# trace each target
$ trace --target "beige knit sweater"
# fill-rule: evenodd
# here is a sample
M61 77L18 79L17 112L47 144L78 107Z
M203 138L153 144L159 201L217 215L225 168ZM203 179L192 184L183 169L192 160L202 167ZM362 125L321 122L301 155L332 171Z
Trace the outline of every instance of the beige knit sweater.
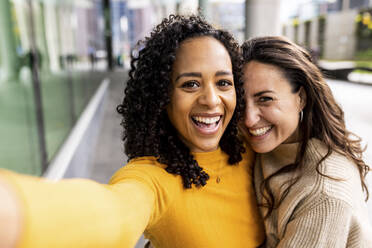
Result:
M303 175L292 188L279 207L264 221L266 232L266 242L265 247L284 247L303 248L312 247L321 248L356 247L361 248L372 247L372 229L369 222L366 204L357 167L344 156L334 152L321 164L320 169L322 173L343 180L339 182L320 175L315 171L317 163L326 151L325 144L313 138L309 143L305 158L307 163ZM259 188L263 179L267 177L279 169L293 162L297 151L298 143L292 144L283 144L270 153L257 155L255 167L255 186L259 203L263 200L262 195ZM270 185L277 201L281 191L280 186L294 173L278 176L273 178ZM261 208L262 215L266 212L265 208Z

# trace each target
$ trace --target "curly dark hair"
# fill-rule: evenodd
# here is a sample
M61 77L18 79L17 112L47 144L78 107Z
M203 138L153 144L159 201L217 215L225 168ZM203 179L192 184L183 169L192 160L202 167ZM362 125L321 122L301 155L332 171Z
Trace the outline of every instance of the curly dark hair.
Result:
M339 153L345 156L356 164L359 170L362 188L366 191L366 201L369 195L366 183L365 178L370 169L368 165L363 161L362 155L363 151L360 138L346 129L344 118L344 112L337 103L329 87L325 81L319 69L314 63L309 53L303 48L283 37L268 36L262 37L254 38L245 42L242 46L244 63L255 61L276 66L281 70L292 86L292 92L298 92L302 87L306 93L306 104L303 110L303 119L300 124L301 142L294 164L284 167L264 180L260 191L268 193L263 195L268 203L264 207L268 208L267 216L271 213L273 209L277 208L288 193L292 185L294 185L302 175L301 169L304 165L305 152L307 148L308 143L311 138L316 138L322 141L327 147L327 154L318 162L316 170L321 175L336 180L335 178L321 173L319 168L322 162L334 151ZM278 202L274 202L273 192L270 188L269 183L272 179L280 174L291 172L298 171L300 175L284 184L287 185Z
M169 121L166 108L169 103L172 90L170 77L177 50L184 40L204 36L210 36L221 42L228 52L231 58L237 101L236 107L233 116L220 141L220 147L229 157L228 164L235 164L241 161L244 150L243 143L237 136L237 124L245 107L243 98L244 92L241 79L241 56L239 52L239 46L232 36L226 31L214 28L201 17L192 15L188 17L176 15L171 15L154 28L149 37L146 37L143 41L139 41L137 45L143 47L136 57L132 55L131 66L122 104L117 107L117 111L123 116L121 124L124 128L123 137L125 152L129 160L141 156L155 156L159 162L168 166L164 169L169 173L180 175L185 188L191 188L192 184L199 186L204 186L209 178L208 174L200 167L187 146L179 139L177 131Z

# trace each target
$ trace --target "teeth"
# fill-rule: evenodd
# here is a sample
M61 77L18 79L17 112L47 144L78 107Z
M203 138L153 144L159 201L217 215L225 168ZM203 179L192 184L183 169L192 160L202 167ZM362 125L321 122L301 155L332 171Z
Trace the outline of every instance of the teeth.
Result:
M271 126L267 126L269 127L264 127L256 129L249 129L249 132L254 136L259 136L263 135L268 132L271 128Z
M202 123L209 124L215 123L220 120L221 116L211 117L207 117L193 116L193 119L197 121Z

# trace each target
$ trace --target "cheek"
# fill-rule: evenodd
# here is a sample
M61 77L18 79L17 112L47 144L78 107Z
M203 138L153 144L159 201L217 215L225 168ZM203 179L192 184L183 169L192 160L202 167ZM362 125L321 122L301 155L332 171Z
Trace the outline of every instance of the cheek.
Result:
M234 89L233 91L229 92L227 92L221 96L223 103L224 101L225 108L227 112L226 114L232 116L235 110L236 106L236 94Z
M276 127L276 131L282 134L283 135L287 134L288 132L292 132L293 126L296 123L294 118L293 111L292 111L284 106L278 105L277 106L273 106L264 108L261 108L262 117L267 124L270 124L275 126Z
M262 114L262 118L266 121L270 123L268 124L279 125L283 122L283 119L285 119L285 113L277 106L272 106L268 107L262 107L260 110Z
M168 114L173 121L178 122L184 122L186 118L187 119L192 108L193 101L191 97L186 94L181 94L177 92L176 92L172 95L171 99L171 103L169 105L168 110Z
M168 112L172 117L173 121L179 122L177 121L183 121L183 120L186 115L186 111L184 107L181 102L177 102L177 103L172 105L170 109L170 113Z
M298 125L298 113L297 108L295 104L285 104L272 113L274 118L277 117L276 119L276 123L274 123L274 124L278 125L280 133L281 132L284 136L290 135L294 132Z

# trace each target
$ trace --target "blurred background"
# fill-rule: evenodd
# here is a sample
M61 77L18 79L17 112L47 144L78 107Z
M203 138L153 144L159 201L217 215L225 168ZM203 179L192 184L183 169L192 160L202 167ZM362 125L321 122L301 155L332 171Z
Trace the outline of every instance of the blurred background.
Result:
M194 14L200 11L212 24L230 31L240 43L252 37L266 35L283 35L308 49L324 72L336 98L344 110L348 128L362 138L364 146L372 143L372 0L174 0L0 0L0 167L28 174L43 176L55 180L65 177L87 177L102 182L107 182L114 171L126 163L121 137L120 117L116 113L115 107L122 100L131 54L138 52L137 41L145 37L157 23L170 14ZM372 166L372 148L368 147L365 153L366 162Z

